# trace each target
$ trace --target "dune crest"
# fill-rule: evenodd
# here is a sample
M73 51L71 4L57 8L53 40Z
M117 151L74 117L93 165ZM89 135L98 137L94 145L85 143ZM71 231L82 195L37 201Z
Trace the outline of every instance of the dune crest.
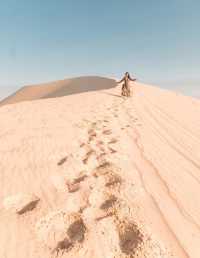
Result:
M68 95L80 93L105 89L108 89L116 86L115 80L107 78L95 76L84 76L82 77L69 79L51 82L42 84L26 86L20 89L15 93L9 96L0 102L0 106L8 104L11 104L24 101L29 101L46 98L51 98L67 96Z

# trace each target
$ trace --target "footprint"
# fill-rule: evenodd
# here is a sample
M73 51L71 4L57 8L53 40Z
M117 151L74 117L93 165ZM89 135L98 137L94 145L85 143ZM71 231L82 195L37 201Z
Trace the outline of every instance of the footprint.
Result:
M88 176L84 173L87 173L84 171L82 172L81 172L79 176L73 180L73 183L80 183L85 180Z
M91 136L96 137L97 135L94 129L90 129L89 131L88 129L88 134Z
M106 156L107 154L104 152L100 153L97 157L97 160L100 160L101 158Z
M60 251L64 252L65 251L69 252L71 248L73 248L76 243L76 242L81 243L85 240L86 227L82 219L83 218L74 217L76 216L72 214L71 217L74 216L73 221L70 217L69 220L72 220L72 221L67 230L67 237L63 239L63 240L59 242L54 250L57 254L57 256Z
M90 142L97 136L96 132L92 129L91 128L88 132L89 136L88 141Z
M112 154L116 153L118 152L114 149L110 147L108 147L108 148Z
M85 164L87 164L88 160L92 154L95 154L95 151L91 149L92 150L90 150L87 152L85 158L81 161Z
M103 145L101 145L100 147L99 145L99 150L103 152L107 152L106 151Z
M59 253L69 252L73 248L79 247L79 243L81 243L85 240L85 236L87 229L84 223L80 213L74 212L66 213L62 211L53 211L48 214L44 217L39 220L36 224L36 231L38 239L41 243L51 251L52 255L55 253L60 257Z
M105 210L107 210L113 207L117 200L116 196L112 195L110 196L109 197L109 198L102 203L100 207L100 209Z
M73 193L78 191L80 188L80 184L78 183L67 183L66 182L69 193Z
M56 252L56 254L57 256L60 251L64 252L66 250L68 251L71 246L72 248L72 245L68 238L67 237L62 240L63 241L58 242L58 243L54 250L52 251Z
M78 176L73 179L68 181L67 183L66 181L67 188L68 186L68 191L71 193L78 191L80 188L80 183L84 181L84 180L89 177L85 174L88 172L84 171L81 171Z
M83 242L85 237L86 229L85 225L82 219L80 218L76 220L75 219L74 223L71 224L67 231L67 234L72 242L72 243L76 242L80 242L79 243Z
M102 180L105 187L109 187L117 185L120 185L122 183L122 179L121 178L118 174L119 170L120 169L113 164L109 162L105 161L105 162L98 166L93 172L93 176L99 178L100 176L100 180Z
M95 139L95 137L90 135L88 139L88 143L89 143Z
M118 140L114 138L113 138L107 143L109 144L113 144L118 142Z
M60 166L66 162L68 157L67 156L63 158L56 164L59 166Z
M135 254L137 249L143 242L143 236L136 224L126 222L122 222L118 225L119 243L121 251L127 255L133 255Z
M112 172L116 170L118 171L119 169L113 164L110 162L106 161L104 162L94 169L93 174L96 177L103 175L105 175L110 172Z
M122 181L121 177L113 172L111 172L107 173L104 177L105 185L107 187L118 185L119 185L123 182Z
M99 140L98 142L97 140L96 146L101 146L105 143L103 141Z
M95 128L97 126L97 122L93 122L91 125L92 128Z
M112 134L112 131L109 129L105 130L103 132L104 135L108 135Z
M104 121L103 119L103 122L108 123L109 121L105 119Z

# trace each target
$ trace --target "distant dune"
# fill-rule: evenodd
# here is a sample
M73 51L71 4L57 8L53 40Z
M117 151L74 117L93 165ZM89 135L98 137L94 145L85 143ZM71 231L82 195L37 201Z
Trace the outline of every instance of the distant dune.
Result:
M108 89L116 86L115 80L107 78L95 76L90 76L86 77L82 77L63 80L56 81L42 84L27 86L23 87L13 94L9 96L0 102L0 106L8 104L12 104L17 102L28 101L39 99L50 98L60 97L84 92L100 90L104 89Z

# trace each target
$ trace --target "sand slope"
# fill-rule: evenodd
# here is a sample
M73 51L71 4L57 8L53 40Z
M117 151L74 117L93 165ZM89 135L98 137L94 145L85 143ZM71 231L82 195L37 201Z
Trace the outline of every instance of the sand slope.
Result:
M115 80L107 78L95 76L83 76L83 77L68 79L57 81L42 84L36 85L26 86L20 89L15 93L9 96L0 102L0 106L29 100L33 100L47 98L51 98L60 97L68 95L91 91L94 91L104 89L108 89L116 86Z
M120 87L112 89L83 93L64 97L33 101L0 107L0 135L1 139L0 152L1 157L0 168L0 257L12 258L83 257L89 258L144 257L153 258L162 257L187 257L198 258L200 254L200 204L199 200L200 190L200 101L164 90L137 83L133 84L134 94L131 98L125 100L119 97Z

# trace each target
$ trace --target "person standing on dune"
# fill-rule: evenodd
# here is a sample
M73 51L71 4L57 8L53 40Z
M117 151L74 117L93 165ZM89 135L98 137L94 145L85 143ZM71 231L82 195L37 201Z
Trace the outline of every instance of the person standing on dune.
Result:
M130 87L129 82L132 81L136 81L136 79L132 79L129 73L127 72L126 72L123 78L118 82L117 83L119 84L123 82L122 86L122 90L121 95L124 96L130 97Z

